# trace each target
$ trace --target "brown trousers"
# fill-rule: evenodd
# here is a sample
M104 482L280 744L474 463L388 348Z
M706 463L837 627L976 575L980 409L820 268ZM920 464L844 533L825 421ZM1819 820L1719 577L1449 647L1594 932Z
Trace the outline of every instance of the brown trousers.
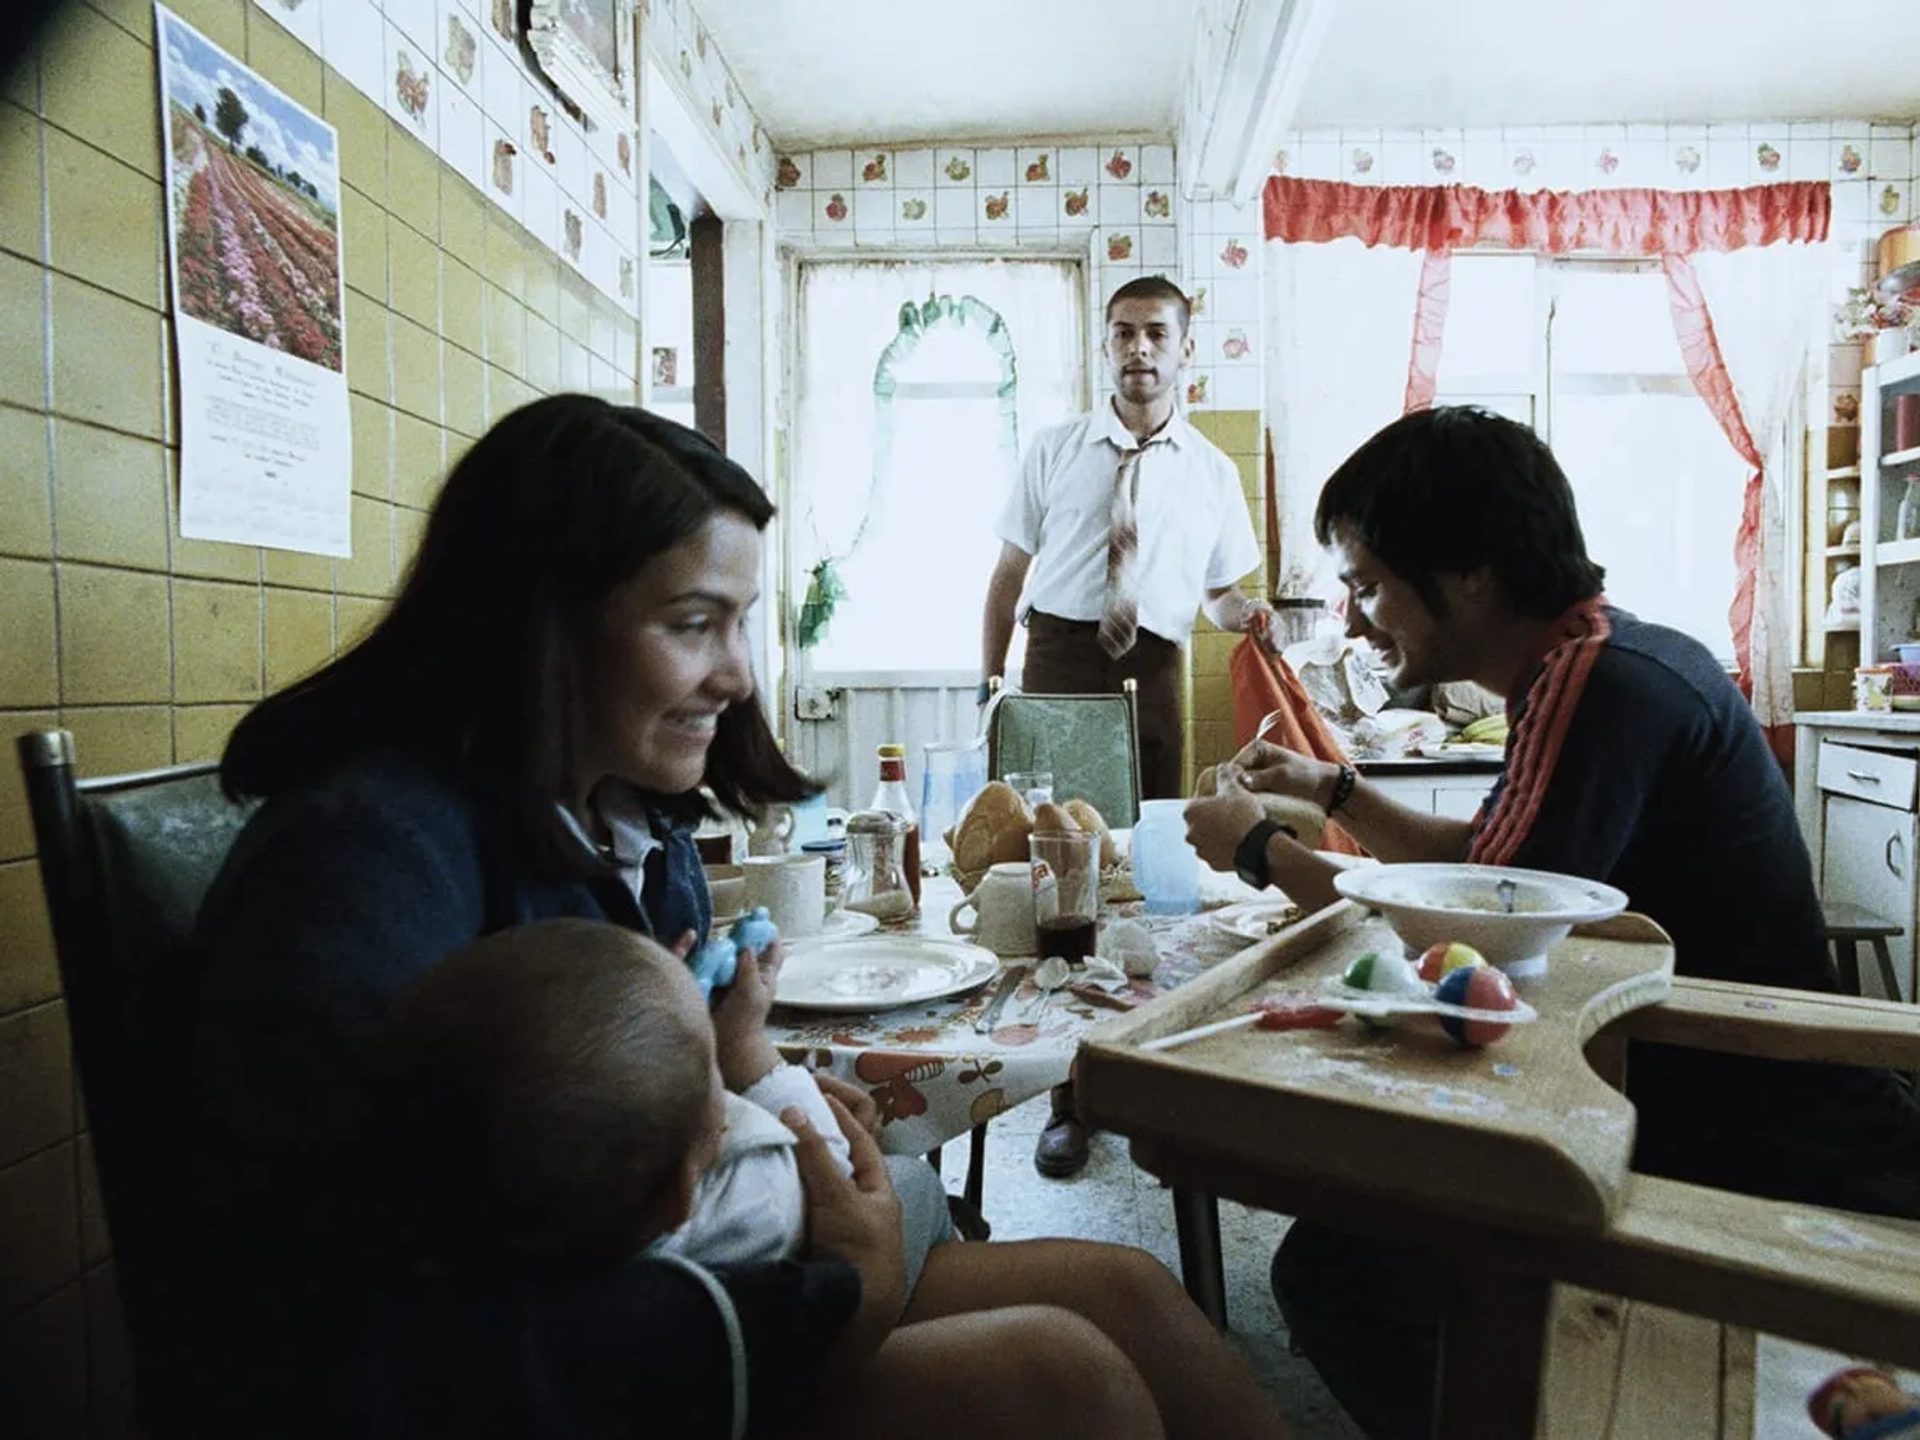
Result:
M1115 660L1098 643L1098 622L1069 620L1035 611L1028 616L1028 635L1021 684L1025 692L1037 694L1121 693L1124 679L1136 680L1142 790L1143 799L1181 798L1186 790L1183 782L1182 653L1179 644L1142 629L1130 651Z

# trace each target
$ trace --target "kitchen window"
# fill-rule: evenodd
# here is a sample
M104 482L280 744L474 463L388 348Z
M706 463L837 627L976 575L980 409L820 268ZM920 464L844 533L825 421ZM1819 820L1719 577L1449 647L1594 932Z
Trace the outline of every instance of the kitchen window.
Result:
M1687 376L1674 330L1665 277L1657 261L1550 259L1528 255L1456 253L1452 261L1451 296L1435 404L1476 403L1534 426L1550 444L1573 486L1589 551L1607 570L1606 591L1611 601L1641 617L1689 633L1732 668L1733 644L1728 613L1736 588L1734 546L1748 472Z
M1070 259L979 259L939 260L803 260L797 267L789 550L790 591L796 616L815 565L829 557L845 591L816 645L798 652L801 681L829 685L872 684L883 674L950 672L971 685L977 676L984 591L1001 545L992 530L1016 477L1019 458L1036 432L1082 411L1087 403L1087 306L1083 265Z

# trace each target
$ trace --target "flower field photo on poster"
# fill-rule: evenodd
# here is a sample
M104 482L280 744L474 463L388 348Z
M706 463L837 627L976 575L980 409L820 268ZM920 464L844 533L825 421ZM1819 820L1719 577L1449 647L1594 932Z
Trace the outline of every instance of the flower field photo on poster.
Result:
M176 304L181 313L233 334L337 372L343 369L337 137L334 131L163 9L162 64L170 167L169 206Z

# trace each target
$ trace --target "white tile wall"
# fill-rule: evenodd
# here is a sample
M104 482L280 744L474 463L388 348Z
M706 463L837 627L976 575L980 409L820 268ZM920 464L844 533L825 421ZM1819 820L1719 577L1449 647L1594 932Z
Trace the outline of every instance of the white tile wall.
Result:
M1187 397L1191 408L1260 408L1259 207L1210 202L1189 205L1177 196L1175 147L1115 140L1058 145L1038 142L990 147L950 146L895 150L883 144L777 156L775 222L783 242L826 247L1004 249L1093 246L1102 295L1141 275L1164 274L1187 289L1196 305L1196 356Z
M290 10L276 0L255 0L256 6L316 53L544 244L566 256L597 289L630 308L636 303L633 270L640 244L645 200L637 185L636 133L631 126L586 129L523 62L499 20L514 10L513 0L308 0ZM735 93L732 124L750 139L760 133L751 111ZM659 0L660 5L692 15L685 0ZM576 218L578 249L569 244L568 214ZM725 78L725 63L709 44L712 65Z

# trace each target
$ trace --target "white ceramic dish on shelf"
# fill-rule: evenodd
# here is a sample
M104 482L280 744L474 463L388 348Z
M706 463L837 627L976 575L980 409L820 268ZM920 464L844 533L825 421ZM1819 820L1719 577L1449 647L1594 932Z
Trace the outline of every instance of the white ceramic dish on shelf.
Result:
M830 1011L878 1011L939 998L975 988L999 974L1001 960L992 951L964 942L904 934L877 934L856 939L795 945L780 968L775 1003L798 1009Z
M1545 973L1547 950L1578 924L1602 921L1623 912L1629 901L1624 892L1603 883L1554 873L1505 867L1436 863L1370 866L1343 871L1334 877L1335 888L1344 896L1380 912L1411 951L1422 951L1435 943L1464 943L1479 951L1487 960L1517 979Z

